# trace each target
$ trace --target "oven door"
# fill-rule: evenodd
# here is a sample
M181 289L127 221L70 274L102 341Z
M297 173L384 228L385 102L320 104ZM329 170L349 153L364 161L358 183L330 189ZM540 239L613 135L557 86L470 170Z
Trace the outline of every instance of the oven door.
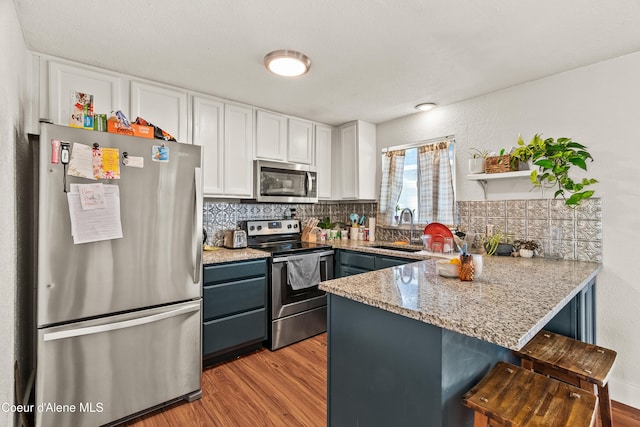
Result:
M318 286L295 290L288 284L287 256L277 256L272 259L271 286L271 318L274 320L326 305L326 295L324 291L319 290ZM333 260L334 250L320 252L320 271L321 281L329 280L333 278ZM299 257L305 255L301 254L294 256Z
M258 202L299 203L314 203L318 201L317 186L317 174L314 167L307 165L287 163L269 162L258 160L255 163L255 197Z

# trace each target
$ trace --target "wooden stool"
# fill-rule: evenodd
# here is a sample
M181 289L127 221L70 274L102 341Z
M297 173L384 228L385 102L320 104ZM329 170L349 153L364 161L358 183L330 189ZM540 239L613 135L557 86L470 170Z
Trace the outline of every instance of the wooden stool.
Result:
M608 385L608 381L617 355L615 351L589 344L544 330L539 333L519 351L513 352L522 359L521 366L594 392L594 384L597 388L600 407L600 414L603 427L612 427L612 416Z
M552 379L523 368L504 362L498 362L490 372L475 386L463 396L463 404L474 410L474 427L490 426L537 426L541 427L562 426L595 426L597 397L592 393L563 382Z

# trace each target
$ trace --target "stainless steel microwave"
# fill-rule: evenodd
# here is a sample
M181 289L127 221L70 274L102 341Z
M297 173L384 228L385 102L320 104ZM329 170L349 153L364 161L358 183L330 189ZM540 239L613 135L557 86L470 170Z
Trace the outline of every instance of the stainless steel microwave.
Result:
M317 172L315 167L309 165L257 160L255 162L255 197L258 202L293 203L314 203L318 201L317 184Z

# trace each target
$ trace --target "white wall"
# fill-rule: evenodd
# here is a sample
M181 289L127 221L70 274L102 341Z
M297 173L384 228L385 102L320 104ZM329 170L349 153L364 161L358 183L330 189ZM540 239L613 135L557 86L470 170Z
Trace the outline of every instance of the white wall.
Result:
M377 130L378 149L455 133L458 151L456 162L458 200L481 200L483 195L479 185L466 180L468 147L486 148L493 151L514 146L519 133L528 141L536 132L548 137L571 137L588 147L595 160L589 167L589 175L599 180L595 196L602 198L603 240L603 271L597 278L597 343L618 351L618 359L610 385L613 399L640 409L640 317L637 313L640 306L640 267L634 248L640 240L640 169L636 151L640 146L640 52L612 60L585 67L426 112L412 115L378 125ZM541 197L537 192L529 193L530 185L525 181L512 188L490 187L490 198L522 198Z
M0 323L0 403L14 403L13 382L13 364L15 359L16 325L15 319L16 307L17 254L16 233L15 174L15 146L24 142L22 119L24 93L26 86L25 80L27 53L14 5L11 0L0 0L0 156L0 312L2 316ZM13 425L12 414L0 411L0 425Z

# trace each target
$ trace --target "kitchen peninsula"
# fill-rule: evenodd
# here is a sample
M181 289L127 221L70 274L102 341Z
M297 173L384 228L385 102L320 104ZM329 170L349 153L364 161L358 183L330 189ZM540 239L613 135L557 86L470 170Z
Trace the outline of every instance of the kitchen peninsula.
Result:
M461 396L483 377L498 360L518 362L510 351L522 348L542 327L588 342L595 341L595 278L603 267L597 263L531 258L485 257L483 275L471 282L437 276L434 260L427 260L320 283L329 296L328 333L328 425L356 425L379 426L398 425L469 426L473 425L473 413L461 404Z

